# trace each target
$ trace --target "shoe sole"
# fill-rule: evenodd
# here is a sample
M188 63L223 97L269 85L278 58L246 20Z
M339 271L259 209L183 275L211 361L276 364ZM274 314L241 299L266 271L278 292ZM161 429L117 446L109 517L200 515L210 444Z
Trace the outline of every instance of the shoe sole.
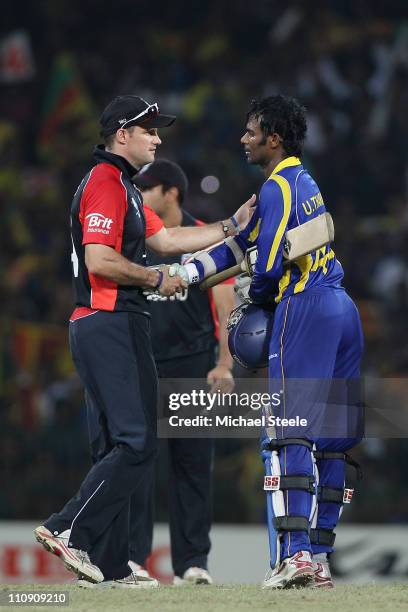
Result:
M142 579L138 578L138 582L140 586L140 588L157 588L161 585L160 584L158 580L150 580Z
M305 570L301 570L298 574L296 574L286 582L286 583L283 587L284 589L299 588L307 587L310 584L314 582L314 573L312 569L308 570L310 571Z
M96 587L96 583L92 583L87 580L83 580L85 579L78 578L78 579L74 585L80 588L93 589ZM97 584L101 584L103 583L99 583Z
M204 578L198 578L194 579L181 579L180 582L173 582L173 586L179 587L188 586L204 585L209 586L213 584L213 583Z
M76 586L80 588L93 589L140 589L144 589L155 588L151 585L143 584L139 582L135 584L127 584L119 583L112 581L105 581L98 583L92 583L86 580L78 579ZM159 584L154 587L158 588Z
M68 570L76 574L80 580L84 580L89 582L97 584L102 581L91 572L85 573L82 569L78 567L78 561L76 558L63 543L58 542L54 537L49 535L37 527L34 531L36 540L49 552L60 558L67 570Z
M313 589L314 588L334 588L334 583L330 580L328 580L324 582L316 582L316 580L315 579L314 584L311 585Z
M282 579L281 584L263 584L261 589L284 589L301 588L309 586L314 580L314 573L312 569L305 568L305 569L300 570L291 577L287 579Z

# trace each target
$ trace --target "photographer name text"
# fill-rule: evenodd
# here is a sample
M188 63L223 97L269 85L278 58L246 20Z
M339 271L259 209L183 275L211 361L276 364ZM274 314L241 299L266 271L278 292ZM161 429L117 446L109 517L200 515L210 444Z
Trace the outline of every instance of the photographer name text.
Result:
M177 415L171 415L168 420L170 427L198 427L196 428L209 427L241 428L250 427L307 427L308 423L307 419L297 416L293 418L284 418L270 415L268 416L264 415L257 417L233 416L229 415L212 417L204 415L199 415L192 417L180 417Z

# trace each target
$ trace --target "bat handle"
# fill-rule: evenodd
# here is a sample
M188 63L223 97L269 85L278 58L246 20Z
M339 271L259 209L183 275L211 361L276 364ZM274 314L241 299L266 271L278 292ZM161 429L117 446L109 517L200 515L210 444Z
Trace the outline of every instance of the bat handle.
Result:
M200 289L204 291L228 279L233 277L242 272L241 266L240 264L222 271L207 278L202 281L199 285Z

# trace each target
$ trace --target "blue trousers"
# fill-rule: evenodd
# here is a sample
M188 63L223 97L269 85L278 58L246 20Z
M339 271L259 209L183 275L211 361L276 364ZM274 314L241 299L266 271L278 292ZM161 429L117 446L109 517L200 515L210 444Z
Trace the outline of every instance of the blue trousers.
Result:
M274 415L289 418L297 416L308 419L308 428L276 427L277 439L303 438L315 443L317 450L336 451L345 451L356 445L361 439L358 383L363 345L363 338L360 318L355 304L342 288L320 288L305 291L283 300L277 307L270 345L269 370L271 392L283 390L282 401ZM294 444L281 447L279 454L281 475L294 476L314 476L313 458L309 448ZM333 551L331 545L311 544L309 534L305 531L293 531L283 532L281 558L291 556L301 549L316 553ZM341 459L316 459L320 486L343 490L345 477L345 462ZM304 517L310 520L313 494L305 490L285 490L283 494L286 515ZM319 503L313 526L319 529L334 529L338 521L342 504L324 501ZM269 439L266 432L261 441L262 457L265 462L270 461Z

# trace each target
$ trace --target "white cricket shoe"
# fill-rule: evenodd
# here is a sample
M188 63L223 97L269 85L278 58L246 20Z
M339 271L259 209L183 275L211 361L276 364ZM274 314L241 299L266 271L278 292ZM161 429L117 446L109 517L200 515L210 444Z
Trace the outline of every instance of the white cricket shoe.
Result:
M284 559L277 570L269 569L262 584L263 589L271 588L280 589L306 586L314 580L313 562L310 553L306 551L299 551L292 556Z
M189 567L184 573L182 578L175 576L172 583L176 586L195 585L212 585L213 581L208 571L202 568L196 567Z
M317 555L314 555L313 560L314 582L310 585L314 588L334 588L334 584L332 578L328 559L326 553L321 553Z
M94 584L86 580L78 580L76 584L81 588L101 589L106 588L116 588L139 589L143 588L142 583L138 579L136 575L132 571L132 573L125 577L121 579L106 580L97 584Z
M48 529L43 526L39 526L34 531L35 536L37 541L42 544L47 551L57 556L61 559L68 570L77 574L78 578L83 579L92 583L101 583L104 579L103 574L97 566L92 564L90 560L87 552L81 550L68 547L69 531L59 535L53 535Z
M132 571L130 575L122 579L107 580L97 584L91 583L86 580L78 580L76 585L81 588L95 588L99 589L102 588L136 588L141 589L159 587L159 582L154 578L141 566L133 561L129 561L128 564Z
M133 574L135 574L138 580L143 588L152 588L159 587L159 581L149 574L149 572L140 565L133 561L129 560L128 564Z

